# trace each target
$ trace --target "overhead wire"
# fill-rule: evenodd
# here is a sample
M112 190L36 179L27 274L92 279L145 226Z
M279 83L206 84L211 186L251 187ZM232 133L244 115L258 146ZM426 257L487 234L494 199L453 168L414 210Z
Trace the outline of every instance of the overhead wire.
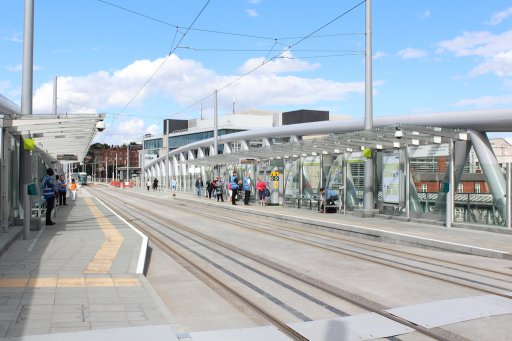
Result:
M355 5L351 8L339 15L320 27L316 29L305 37L302 37L297 41L292 44L276 55L269 59L265 59L265 61L231 81L217 89L217 93L229 87L240 80L259 69L271 61L278 58L283 54L302 42L336 21L343 17L357 8L366 2L366 0L362 0L362 1ZM213 93L208 95L170 116L175 116L180 114L184 111L212 97Z
M179 31L178 27L176 27L176 30L171 47L171 49L167 56L149 78L137 92L130 100L122 109L122 110L115 115L112 120L111 125L126 109L139 95L142 91L153 79L156 75L162 68L166 62L174 52L179 45L181 43L192 27L204 11L208 5L212 0L207 0L206 2L187 29L182 35L175 47L174 44L176 37ZM107 134L104 138L108 137L108 132ZM101 0L97 1L106 2Z
M258 35L242 33L221 31L217 30L197 28L190 28L190 30L195 31L206 33L210 33L214 34L235 36L247 38L251 38L269 40L293 40L302 38L304 37L284 37L280 38ZM97 0L97 1L105 4L147 19L169 26L174 27L181 29L185 29L185 27L170 23L165 21L145 14L110 2L105 0ZM314 35L310 38L321 38L335 36L362 35L366 34L363 32L352 32L350 33L339 33L319 35Z

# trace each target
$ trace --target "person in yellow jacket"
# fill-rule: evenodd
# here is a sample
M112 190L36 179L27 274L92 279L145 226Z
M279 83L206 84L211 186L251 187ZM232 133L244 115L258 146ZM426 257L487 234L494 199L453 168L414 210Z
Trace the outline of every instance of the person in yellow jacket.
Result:
M75 179L72 179L71 183L69 188L70 188L72 199L74 202L76 198L77 185L75 181Z

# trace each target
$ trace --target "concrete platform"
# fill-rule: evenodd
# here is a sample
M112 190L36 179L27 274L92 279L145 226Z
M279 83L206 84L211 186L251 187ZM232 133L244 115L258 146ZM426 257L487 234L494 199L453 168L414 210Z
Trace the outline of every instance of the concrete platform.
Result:
M0 245L5 250L0 258L0 340L110 340L114 339L133 340L147 339L154 340L170 340L187 339L187 334L179 338L180 327L169 313L142 273L147 239L90 195L84 189L79 191L77 201L68 200L68 206L62 206L57 210L55 219L56 225L43 227L40 231L31 231L29 239L23 240L18 227L0 235Z

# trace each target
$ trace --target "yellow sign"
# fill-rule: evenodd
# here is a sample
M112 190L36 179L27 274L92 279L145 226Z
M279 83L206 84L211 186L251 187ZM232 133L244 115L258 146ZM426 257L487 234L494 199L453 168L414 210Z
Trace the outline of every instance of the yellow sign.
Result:
M272 171L270 177L271 175L271 181L279 181L279 172L277 171Z

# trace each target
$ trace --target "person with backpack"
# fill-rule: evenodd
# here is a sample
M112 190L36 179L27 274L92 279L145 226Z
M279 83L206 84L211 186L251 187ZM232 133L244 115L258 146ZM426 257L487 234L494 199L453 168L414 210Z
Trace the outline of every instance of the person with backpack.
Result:
M236 169L234 172L233 170L233 175L230 177L229 184L231 188L232 193L231 194L231 199L232 205L237 205L236 202L236 197L239 186L238 184L239 180L237 176L237 174Z

